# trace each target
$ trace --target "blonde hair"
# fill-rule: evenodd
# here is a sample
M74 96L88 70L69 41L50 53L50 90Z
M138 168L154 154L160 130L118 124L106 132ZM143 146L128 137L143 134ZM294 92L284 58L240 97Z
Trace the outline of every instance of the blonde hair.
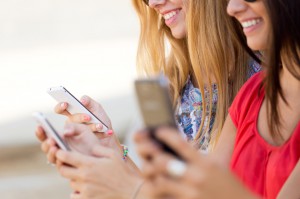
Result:
M203 107L201 124L198 132L195 138L195 142L199 143L203 135L208 132L210 122L212 118L212 83L216 83L218 91L217 109L211 137L210 145L212 149L217 142L217 141L227 115L229 107L234 97L247 78L247 74L249 57L239 43L237 36L232 34L234 29L232 22L226 11L227 2L222 0L190 0L187 15L188 39L191 62L192 68L201 93L202 93L204 99L204 86L209 92L209 110L207 110L207 103L205 99L202 100L202 107ZM203 129L206 111L209 111L209 117L206 129Z
M177 39L172 36L170 29L166 26L162 17L153 9L145 5L145 3L141 0L132 0L135 9L138 14L140 21L140 35L137 56L137 66L139 72L144 72L148 75L154 75L163 72L167 76L170 81L170 90L172 97L174 107L176 103L181 91L185 84L191 69L191 67L186 39ZM170 48L168 53L169 46Z
M202 103L203 108L201 125L195 138L195 143L199 143L203 135L208 131L209 124L212 118L212 90L211 86L213 82L217 84L218 91L217 114L215 118L215 123L212 130L213 134L211 141L212 145L216 143L227 114L227 110L235 95L246 79L249 58L239 44L237 37L231 34L233 27L232 22L226 12L226 1L220 0L191 0L185 4L188 8L187 17L187 39L175 39L172 35L169 28L165 24L161 16L159 16L155 10L146 6L142 0L132 0L134 6L138 14L140 21L140 36L137 57L137 64L139 71L143 71L147 74L156 74L162 71L169 78L171 85L171 93L173 97L173 104L175 105L186 82L189 75L193 74L198 85L203 98ZM207 103L204 98L204 87L206 87L210 94L209 103L209 110L205 110ZM207 128L203 129L207 111L210 113ZM166 54L166 37L171 47L169 54Z

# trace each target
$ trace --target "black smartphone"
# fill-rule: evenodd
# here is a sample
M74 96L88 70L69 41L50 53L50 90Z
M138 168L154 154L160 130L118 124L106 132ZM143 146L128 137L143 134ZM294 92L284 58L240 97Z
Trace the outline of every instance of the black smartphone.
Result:
M175 121L174 112L169 92L169 84L167 80L164 76L160 75L160 76L152 78L143 78L135 80L135 88L139 106L141 114L143 118L144 124L149 131L151 136L156 142L160 144L165 151L170 153L179 158L180 158L178 154L172 149L164 143L159 140L155 137L155 131L157 127L163 126L167 126L178 129Z

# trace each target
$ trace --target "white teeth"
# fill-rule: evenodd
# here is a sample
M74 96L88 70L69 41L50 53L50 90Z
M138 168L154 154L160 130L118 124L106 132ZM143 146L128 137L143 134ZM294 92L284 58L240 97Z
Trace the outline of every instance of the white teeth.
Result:
M251 20L244 22L241 23L243 28L248 28L257 24L261 22L261 19L254 19L252 20Z
M178 13L176 11L172 11L164 15L163 16L165 20L168 20L176 15Z

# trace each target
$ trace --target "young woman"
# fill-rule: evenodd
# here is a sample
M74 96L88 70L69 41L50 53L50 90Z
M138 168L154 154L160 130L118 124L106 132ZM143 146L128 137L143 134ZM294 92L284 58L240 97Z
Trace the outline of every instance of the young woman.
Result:
M254 63L249 64L249 58L239 45L236 36L230 34L230 28L234 28L225 12L226 3L217 1L203 0L196 0L197 7L189 7L187 23L185 18L187 10L183 0L152 0L148 1L134 0L133 3L140 18L141 26L140 42L137 59L138 67L149 75L157 74L162 72L170 79L170 91L172 95L179 126L188 141L192 141L199 150L207 151L211 140L211 132L217 132L223 124L227 108L236 92L247 78L260 68ZM44 141L43 150L47 153L50 161L55 163L55 158L74 167L59 166L61 174L72 181L71 187L76 191L75 195L96 195L104 193L127 196L135 190L137 186L141 184L142 178L135 172L128 172L134 170L134 166L123 162L120 157L121 147L112 137L106 137L104 145L116 149L114 153L109 149L91 149L93 157L84 156L79 154L59 152L55 157L57 150L50 141ZM65 111L67 104L63 103L56 106L56 111L67 115L72 122L83 123L89 120L83 114L71 115ZM80 127L72 124L67 131L67 135L74 135L77 142L79 137L83 140L91 131L85 127ZM102 119L103 117L103 109L89 97L84 97L83 103ZM86 186L95 187L105 187L96 193L96 189L87 193L87 189L83 190ZM101 130L98 125L90 125L91 130ZM37 133L41 140L45 139L40 128ZM113 186L121 182L123 186ZM98 172L102 170L112 172ZM114 187L107 186L106 182ZM214 122L216 116L218 123ZM120 155L111 155L116 153ZM106 151L103 155L102 151ZM113 178L109 177L113 174Z
M170 155L159 150L145 134L138 134L137 138L139 153L145 158L151 156L153 161L145 160L145 174L148 178L148 189L155 197L170 196L174 198L271 198L300 198L299 184L300 168L300 121L300 104L299 100L300 94L300 15L298 11L300 4L299 0L229 0L227 10L232 17L241 24L248 45L251 49L263 51L265 70L257 74L247 81L237 95L229 110L229 114L224 125L220 139L214 154L204 157L197 153L170 129L160 129L157 133L161 140L172 146L186 163L174 160ZM235 175L231 174L227 168L230 168Z

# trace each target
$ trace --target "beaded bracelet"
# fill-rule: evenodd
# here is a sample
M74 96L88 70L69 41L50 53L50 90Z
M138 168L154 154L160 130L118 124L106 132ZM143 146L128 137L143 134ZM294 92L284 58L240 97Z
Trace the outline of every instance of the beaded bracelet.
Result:
M128 151L129 151L127 146L123 145L122 146L123 151L123 155L122 159L125 160L126 160L128 155Z

